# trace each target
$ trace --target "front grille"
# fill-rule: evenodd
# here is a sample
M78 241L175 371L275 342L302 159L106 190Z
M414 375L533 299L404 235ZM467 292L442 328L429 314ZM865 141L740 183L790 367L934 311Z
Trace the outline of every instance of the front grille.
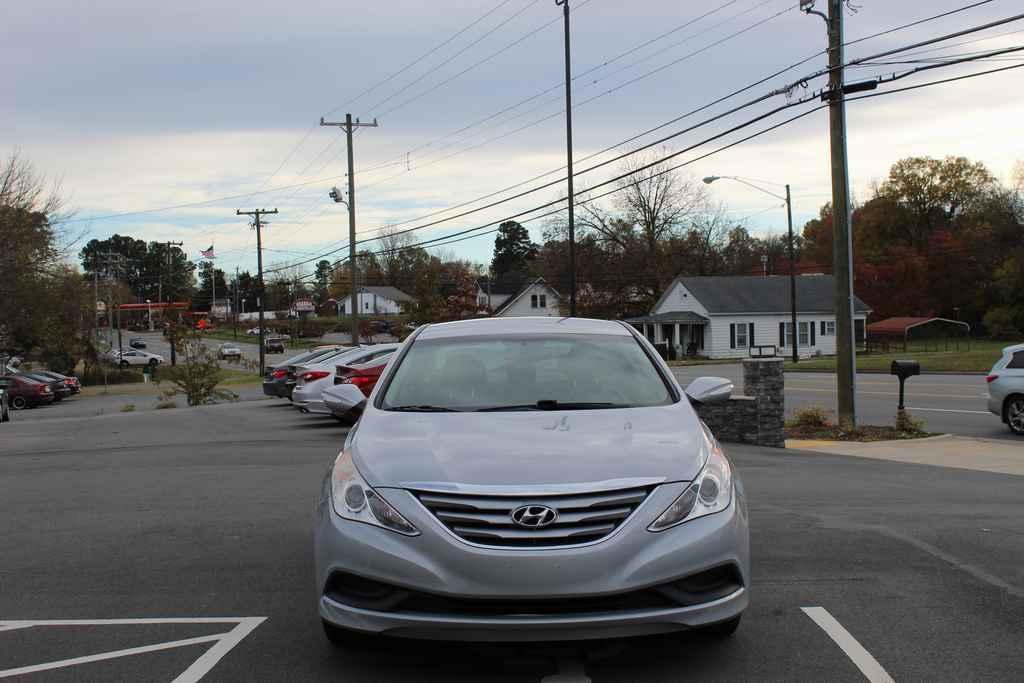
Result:
M743 583L735 564L716 567L667 583L615 594L573 597L475 598L443 595L414 590L343 572L331 573L324 590L324 595L336 602L358 608L382 612L487 617L560 616L619 613L699 605L726 597L742 587Z
M618 528L646 498L649 492L646 487L605 492L561 495L521 496L493 496L424 492L414 492L419 500L445 527L464 540L485 545L515 548L532 548L584 544L602 539ZM521 526L513 521L511 513L524 506L544 506L558 512L553 523L538 528Z

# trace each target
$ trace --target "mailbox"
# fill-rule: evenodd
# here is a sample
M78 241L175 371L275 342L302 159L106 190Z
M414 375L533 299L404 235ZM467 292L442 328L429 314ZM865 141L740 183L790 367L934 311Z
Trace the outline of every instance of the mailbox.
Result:
M904 383L907 378L914 376L920 375L920 366L919 362L911 360L894 360L891 364L890 373L898 378L899 382L899 401L898 410L904 410Z

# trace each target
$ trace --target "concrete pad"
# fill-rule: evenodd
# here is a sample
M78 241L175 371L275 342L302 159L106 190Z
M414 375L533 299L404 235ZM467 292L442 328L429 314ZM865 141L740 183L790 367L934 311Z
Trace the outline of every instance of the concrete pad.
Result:
M929 438L873 442L869 443L791 439L786 441L786 448L808 451L952 468L1024 476L1024 438L1019 441L986 439L946 435Z

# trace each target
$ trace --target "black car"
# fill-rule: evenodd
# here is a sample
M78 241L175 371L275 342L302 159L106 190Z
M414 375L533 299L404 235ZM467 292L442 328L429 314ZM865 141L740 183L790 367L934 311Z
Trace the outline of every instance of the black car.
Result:
M41 375L63 383L69 389L71 394L78 394L81 390L81 386L80 382L76 377L62 374L51 371L38 370L31 373L37 375Z
M42 382L25 375L24 374L0 376L0 388L4 389L8 396L9 405L12 409L19 410L26 408L32 408L54 402L54 396L49 383Z
M294 385L294 375L289 372L289 367L298 364L309 362L315 359L333 352L336 347L328 347L299 354L267 369L263 379L263 393L268 396L283 398L290 398Z
M28 377L34 380L49 386L55 401L60 401L72 394L71 388L65 384L63 380L58 380L38 372L20 372L16 374Z
M144 339L138 337L129 339L129 346L136 349L146 349L147 345Z

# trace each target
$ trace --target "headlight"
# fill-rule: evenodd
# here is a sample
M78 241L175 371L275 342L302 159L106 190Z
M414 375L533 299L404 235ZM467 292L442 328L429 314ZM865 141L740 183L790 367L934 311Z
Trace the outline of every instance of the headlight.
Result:
M733 485L730 464L716 441L709 437L706 442L710 453L701 471L680 496L647 528L651 531L658 532L694 519L721 511L727 508L731 502Z
M418 530L390 505L364 481L354 466L349 452L345 450L340 453L335 462L332 472L332 501L335 512L344 519L361 522L388 529L404 535L413 536L419 535Z

